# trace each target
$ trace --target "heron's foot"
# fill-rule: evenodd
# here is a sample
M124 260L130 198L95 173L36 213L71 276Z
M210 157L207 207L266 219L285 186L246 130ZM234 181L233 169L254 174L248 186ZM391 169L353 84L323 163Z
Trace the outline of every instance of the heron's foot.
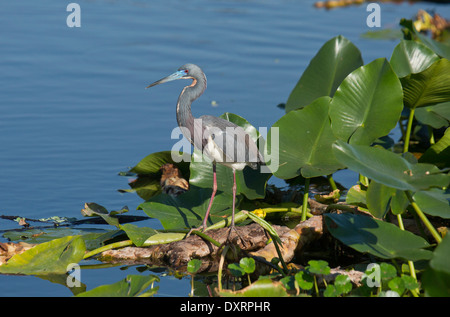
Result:
M226 242L232 244L233 242L232 236L232 232L234 231L236 235L241 241L243 246L246 247L247 247L247 244L240 234L239 232L234 225L231 225L228 229L227 237Z

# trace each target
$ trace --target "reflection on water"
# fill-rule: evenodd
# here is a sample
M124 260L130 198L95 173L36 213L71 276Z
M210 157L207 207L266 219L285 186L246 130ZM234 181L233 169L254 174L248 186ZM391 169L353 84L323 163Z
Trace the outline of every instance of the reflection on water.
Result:
M170 149L175 141L169 138L175 125L175 103L183 83L175 83L150 91L143 88L187 62L200 64L208 77L208 90L193 106L194 115L209 114L218 116L224 112L238 113L257 127L270 127L284 112L275 106L285 101L309 61L325 41L341 33L354 42L361 51L365 62L381 57L389 57L396 42L364 40L359 36L370 29L365 24L367 13L364 5L328 11L313 8L314 1L179 1L79 1L82 19L80 28L68 28L66 24L66 3L45 0L37 1L3 1L0 42L0 91L2 103L0 110L0 181L1 213L36 218L54 216L80 217L80 210L86 202L94 201L113 209L128 205L132 211L141 201L137 195L118 193L117 189L126 187L127 179L117 175L150 153ZM19 278L0 276L0 295L28 295L44 289L39 295L55 295L57 287L36 278ZM401 17L412 18L422 4L382 4L382 28L395 27ZM165 294L187 295L189 286L171 288L170 279L160 291ZM92 283L98 285L117 281L120 277L115 274L112 282L107 272L100 278L92 278ZM443 15L448 15L449 6L432 4ZM347 176L340 173L337 180L345 184ZM11 227L11 223L0 222L0 229Z

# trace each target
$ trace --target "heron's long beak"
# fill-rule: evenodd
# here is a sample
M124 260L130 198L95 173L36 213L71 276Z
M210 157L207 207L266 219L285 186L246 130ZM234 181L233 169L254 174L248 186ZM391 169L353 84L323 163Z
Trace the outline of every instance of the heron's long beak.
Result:
M174 73L153 83L146 87L147 88L153 87L153 86L171 81L175 80L180 79L185 75L185 72L183 71L178 71Z

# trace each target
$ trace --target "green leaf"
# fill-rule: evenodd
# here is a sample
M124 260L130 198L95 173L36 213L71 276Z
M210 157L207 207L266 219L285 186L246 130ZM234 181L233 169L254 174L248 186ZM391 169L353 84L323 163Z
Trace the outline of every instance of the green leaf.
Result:
M421 42L432 50L438 55L444 58L449 59L450 59L450 45L436 41L429 37L415 30L416 35L421 41Z
M238 277L244 276L245 275L245 271L243 267L242 267L237 263L232 263L228 265L228 268L233 276Z
M335 156L339 161L350 169L371 179L390 187L402 190L418 191L432 187L446 187L450 181L450 176L442 173L435 165L419 163L415 164L411 163L402 156L381 148L357 145L351 145L341 141L336 141L333 145L333 149Z
M187 266L187 270L189 273L194 274L200 269L202 262L201 260L197 259L192 259L188 262Z
M397 276L397 271L395 267L391 264L384 262L383 261L380 265L380 278L385 281L393 278Z
M346 213L344 214L327 214L325 220L328 228L333 236L345 244L362 253L368 253L384 259L400 258L413 261L424 259L430 259L432 252L423 249L430 245L422 238L415 235L408 231L403 231L393 224L370 218L369 216L355 215Z
M450 127L445 132L442 138L436 143L426 150L426 152L420 157L419 162L426 163L430 163L434 164L440 168L450 167ZM449 105L450 108L450 102Z
M255 265L255 261L253 258L245 257L240 260L239 265L244 269L245 273L250 274L254 272L256 267Z
M348 204L362 206L366 206L367 204L367 200L366 198L367 194L367 190L361 189L361 185L353 185L348 191L346 197L346 203Z
M329 267L327 262L323 260L310 260L309 262L308 260L309 269L308 269L310 273L322 275L326 275L330 274L330 267Z
M352 144L360 144L369 145L377 139L386 135L396 126L400 117L403 107L403 99L402 88L399 80L386 59L380 58L367 65L361 67L354 71L348 76L344 80L337 90L331 102L329 113L333 132L338 138Z
M404 191L393 188L382 184L375 181L371 181L369 187L367 191L367 205L370 212L374 217L379 218L384 218L390 208L395 215L403 213L409 205L409 201Z
M320 97L327 96L332 97L344 78L354 70L363 65L361 54L356 46L343 36L338 36L325 43L310 63L306 69L287 100L285 108L286 112L301 108L311 103L316 99Z
M423 275L422 281L426 296L441 297L450 297L450 263L448 260L448 256L450 253L450 236L448 233L442 240L436 248L433 253L433 258L429 261L429 266Z
M158 233L147 238L143 244L143 246L157 245L170 243L178 241L180 241L186 237L186 233L166 232L164 233Z
M86 244L91 239L95 239L105 233L109 232L111 231L103 229L97 228L86 228L64 227L58 227L56 228L52 228L38 229L36 228L23 231L8 231L3 234L3 237L11 241L24 241L28 243L40 244L41 243L50 241L59 238L70 236L82 235Z
M297 282L299 287L304 290L311 290L314 284L314 278L312 275L305 271L301 271L295 274L295 279Z
M279 145L280 152L279 155L279 169L273 174L279 178L288 179L301 175L308 178L331 174L339 169L343 167L334 157L331 147L336 138L332 132L328 113L330 102L330 97L321 97L302 109L292 111L286 114L271 127L279 129ZM271 132L269 132L268 139L268 149L272 149L271 140Z
M446 219L450 219L450 204L449 206L450 198L450 193L446 193L442 190L438 189L431 189L427 191L420 191L414 194L414 199L424 213L428 214L432 216L437 216Z
M131 168L129 172L134 173L141 175L160 175L160 169L162 165L169 163L177 165L184 176L188 177L189 173L189 169L190 155L187 153L181 153L174 151L163 151L150 154L143 159L135 166Z
M384 218L390 207L391 198L395 191L395 189L376 182L375 181L371 181L367 191L367 206L371 214L375 217L380 219Z
M212 193L212 189L201 188L191 185L190 190L175 197L162 193L149 199L149 200L139 205L137 209L142 209L147 215L160 221L165 229L176 229L198 227L202 222L207 210L210 198ZM217 192L212 206L208 223L215 223L223 220L223 216L231 215L232 201L232 195L221 192Z
M393 291L397 292L400 295L402 295L406 288L405 289L404 280L400 277L395 277L389 281L388 284L389 288Z
M161 193L162 189L160 183L160 175L156 176L141 175L136 178L129 183L130 189L121 189L117 191L124 193L125 192L136 192L136 194L144 200L147 200L156 195Z
M450 102L440 103L435 105L429 106L420 107L415 110L415 118L422 123L430 126L435 129L439 129L443 127L447 127L449 125L450 117Z
M126 233L128 237L133 243L135 245L139 247L143 245L148 238L158 233L158 231L152 228L144 227L139 227L135 225L131 224L123 224L125 225L120 225L120 229L122 229Z
M96 203L90 202L92 203L85 203L85 208L81 210L81 214L86 217L99 216L104 219L107 223L114 226L119 227L119 223L118 219L109 213L106 208Z
M337 289L334 285L328 284L323 294L325 298L326 297L336 297L340 295L340 294Z
M450 261L448 261L448 256L450 253L450 235L447 234L442 240L442 241L436 248L433 253L433 257L430 262L430 267L435 270L438 271L443 272L447 274L450 274Z
M273 229L272 225L265 220L261 218L255 214L251 212L246 213L248 214L249 218L260 225L263 228L268 232L274 241L280 244L282 243L280 238L278 234L274 228Z
M431 38L426 35L421 33L416 30L412 21L407 19L401 19L400 25L407 29L402 29L403 33L408 35L409 38L413 38L412 34L421 41L425 45L432 50L438 55L445 58L450 59L450 46L447 44L439 42Z
M69 236L42 243L20 254L15 255L4 264L0 266L0 273L9 274L44 275L47 274L66 273L69 264L80 262L83 258L86 249L85 244L81 236Z
M440 59L432 64L429 68L419 73L409 75L401 79L403 89L405 106L414 109L420 107L427 106L450 101L450 62L446 59Z
M276 282L267 278L263 278L265 279L260 279L256 281L249 286L239 291L224 290L218 293L220 296L229 297L283 297L288 296L286 290L283 286L281 282Z
M429 297L450 297L450 274L440 271L435 270L429 267L423 274L421 280L422 286L425 291L425 295Z
M142 199L147 200L161 192L161 188L160 184L161 174L160 168L165 164L174 164L180 171L182 175L186 180L189 179L189 169L191 157L189 153L181 153L174 151L163 151L150 154L143 159L135 166L123 174L128 177L130 173L139 175L137 178L128 184L131 189L120 189L119 192L136 192Z
M402 275L401 278L403 280L403 284L406 289L410 290L414 290L418 288L419 286L419 285L414 277L406 275Z
M393 69L399 78L404 77L413 73L417 73L421 72L425 70L435 62L439 60L439 56L436 55L433 51L423 44L415 41L409 40L402 40L394 49L390 62Z
M339 275L335 277L334 285L338 293L341 294L345 294L349 293L352 289L352 284L350 278L346 275Z
M140 275L127 275L127 277L120 281L112 284L99 286L89 291L84 292L77 295L77 297L127 297L146 296L150 296L156 294L158 287L152 287L148 290L145 290L155 282L159 282L159 278L155 275L150 275L146 276Z

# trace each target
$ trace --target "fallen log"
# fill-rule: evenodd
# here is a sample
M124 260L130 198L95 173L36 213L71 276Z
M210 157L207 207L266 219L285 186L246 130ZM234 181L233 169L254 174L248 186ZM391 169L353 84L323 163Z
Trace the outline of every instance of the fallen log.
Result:
M171 243L144 247L125 247L120 249L104 251L99 256L99 261L128 264L146 264L170 267L184 272L189 261L194 258L202 260L202 265L198 272L217 272L221 248L220 248L194 234L185 239ZM307 244L319 238L323 232L322 216L315 216L291 229L285 226L273 226L282 241L281 253L285 262L290 262L296 253L302 251ZM260 225L254 223L249 225L236 227L239 234L232 232L232 243L245 253L253 257L261 263L268 262L278 255L270 237ZM228 235L228 228L209 230L206 233L221 244L225 243Z

